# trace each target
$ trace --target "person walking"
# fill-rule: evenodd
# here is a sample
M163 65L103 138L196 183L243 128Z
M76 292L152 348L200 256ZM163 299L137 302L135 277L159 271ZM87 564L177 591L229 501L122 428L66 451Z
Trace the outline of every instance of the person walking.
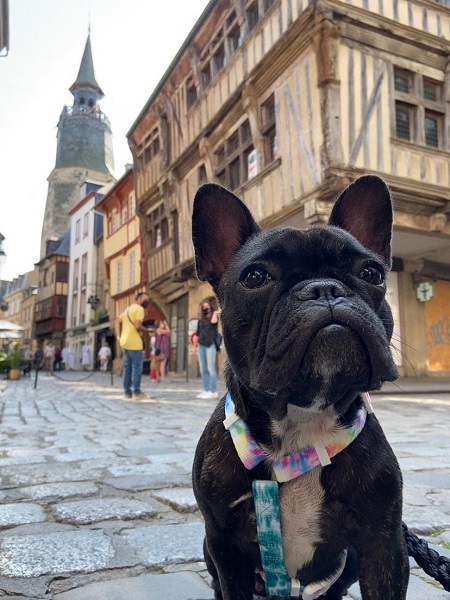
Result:
M60 371L61 369L62 355L61 347L58 344L55 349L55 356L54 367L56 371Z
M33 366L35 370L40 370L42 367L44 363L44 353L42 349L38 346L34 354L33 359Z
M45 367L47 375L53 376L54 374L55 347L53 341L49 340L46 344L44 348L44 355Z
M150 303L149 295L145 292L139 292L136 296L135 302L116 318L115 325L116 336L123 353L123 382L125 398L139 400L146 397L141 391L141 381L143 361L143 341L141 334L148 330L142 325L145 317L145 309Z
M168 362L170 346L170 329L166 320L162 320L158 322L155 332L155 353L157 364L157 369L159 376L156 381L162 381L165 379L166 371L166 367Z
M73 348L68 344L66 344L62 351L62 363L65 370L71 371L75 371L75 354Z
M103 342L101 347L98 352L98 359L100 366L100 371L106 372L107 370L108 364L111 357L111 350L107 342L105 342L107 341Z
M84 342L82 347L81 350L81 363L82 369L83 371L87 371L89 370L91 361L90 356L91 352L90 349L88 342Z
M196 334L192 337L194 346L197 350L199 364L204 390L196 397L203 399L213 399L218 398L217 386L216 354L217 352L216 341L218 330L219 313L215 299L211 299L201 303L202 317L199 321Z

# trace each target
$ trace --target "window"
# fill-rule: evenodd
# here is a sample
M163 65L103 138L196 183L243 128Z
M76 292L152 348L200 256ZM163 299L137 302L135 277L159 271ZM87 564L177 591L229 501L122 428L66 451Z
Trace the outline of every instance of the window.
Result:
M254 1L256 2L251 3L248 7L245 12L245 15L247 23L247 31L249 32L254 28L258 21L258 2Z
M116 266L116 293L120 293L122 290L122 277L123 269L122 260L118 260Z
M178 211L174 210L172 213L172 231L173 249L174 263L177 264L180 262L180 255L179 232L179 218Z
M204 46L200 55L200 90L191 90L192 83L188 83L187 90L187 104L188 108L194 103L198 93L206 89L209 85L211 81L224 67L228 63L230 58L242 43L241 29L237 17L236 11L233 7L220 20L217 28L210 37L210 42ZM258 18L258 4L257 0L253 0L250 12L253 14L256 7L256 22Z
M130 253L128 258L129 262L129 286L130 288L134 286L136 282L135 283L136 275L136 252L131 252L133 253Z
M59 282L68 282L69 263L57 263L56 266L56 281Z
M394 73L395 117L395 137L400 140L404 140L434 148L445 148L444 136L445 126L445 104L442 100L443 96L443 83L432 80L414 72L395 68Z
M76 297L74 297L72 303L72 326L76 326L77 324L77 318L78 306L77 301L78 303L78 298Z
M65 296L58 296L56 300L57 304L56 305L56 316L60 318L61 318L65 317L66 313L67 299Z
M81 293L80 300L80 319L79 324L84 324L86 320L86 292L85 290Z
M121 215L121 220L122 224L125 224L128 220L128 204L125 200L125 203L122 204Z
M412 140L413 138L412 124L414 119L414 107L398 103L396 105L396 138L404 140Z
M237 24L229 33L227 37L228 49L230 54L233 54L239 47L241 43L240 27Z
M215 159L216 167L215 174L219 182L223 185L233 190L244 184L248 179L248 161L249 155L253 150L250 127L248 120L246 120L235 130L215 152Z
M44 301L42 307L42 317L43 319L47 319L51 318L52 314L52 299L50 298L45 300Z
M163 243L167 241L169 237L169 231L168 220L165 209L164 204L161 204L149 213L146 218L146 228L150 238L150 245L152 249L158 249Z
M75 243L78 243L80 240L80 238L81 222L79 218L76 222L75 231Z
M441 86L435 82L430 80L424 79L423 86L424 93L423 94L425 100L429 100L437 102L441 101Z
M224 46L225 45L221 44L213 55L211 64L212 68L212 73L214 77L222 68L225 64L225 55Z
M135 214L135 195L134 191L129 194L128 199L128 213L130 220Z
M205 89L209 84L211 80L211 78L210 65L208 61L207 65L204 66L201 71L201 76L202 88Z
M189 110L197 100L197 89L192 79L187 80L186 89L186 99L187 109Z
M85 288L87 284L87 253L86 253L82 256L81 269L81 288Z
M154 128L146 138L144 144L143 160L144 164L148 163L152 160L159 154L160 146L159 135L158 128Z
M89 230L89 213L87 213L84 215L83 226L83 238L85 238L88 236Z
M79 259L74 260L74 272L73 287L73 291L76 293L78 291L79 283Z
M412 85L412 80L411 73L404 71L396 69L394 75L394 85L396 91L406 93L410 93Z
M111 221L112 233L116 232L121 226L120 214L116 206L112 210L111 217Z
M276 129L275 106L274 94L272 94L266 102L262 106L262 131L264 139L264 157L266 165L274 160L276 152Z
M439 139L442 138L442 115L436 114L431 113L433 112L425 111L425 144L428 146L438 148L439 146Z

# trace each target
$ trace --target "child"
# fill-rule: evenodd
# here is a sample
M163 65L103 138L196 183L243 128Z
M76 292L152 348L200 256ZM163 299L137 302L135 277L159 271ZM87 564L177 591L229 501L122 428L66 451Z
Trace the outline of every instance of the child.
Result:
M161 380L160 373L160 369L161 351L158 347L151 355L150 370L150 377L152 381L160 382Z

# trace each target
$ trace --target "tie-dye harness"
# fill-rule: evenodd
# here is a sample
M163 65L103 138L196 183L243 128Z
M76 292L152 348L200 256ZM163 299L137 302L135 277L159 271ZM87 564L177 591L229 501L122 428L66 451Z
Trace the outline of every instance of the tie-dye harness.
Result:
M330 459L346 448L359 434L365 425L367 414L373 412L369 393L364 393L364 406L357 411L355 421L351 427L342 431L335 443L329 446L319 445L304 448L290 455L271 461L272 470L276 481L253 480L253 489L258 539L265 578L266 592L270 595L285 597L299 597L304 588L298 580L289 578L284 562L282 542L278 483L289 481L311 470L317 466L326 466L332 464ZM246 423L235 413L235 405L228 392L225 399L225 415L224 426L230 433L236 450L244 466L250 470L264 460L269 460L263 450L253 437Z

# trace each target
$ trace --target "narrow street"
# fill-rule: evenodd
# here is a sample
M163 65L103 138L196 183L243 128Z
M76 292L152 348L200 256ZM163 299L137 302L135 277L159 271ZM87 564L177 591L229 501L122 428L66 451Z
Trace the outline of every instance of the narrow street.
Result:
M203 523L191 490L190 473L194 450L201 431L214 406L214 401L194 398L200 390L200 380L187 381L171 377L166 383L152 384L145 378L144 390L152 398L140 403L122 399L121 380L115 377L112 386L110 374L61 373L59 379L40 375L36 390L33 378L23 378L19 381L0 381L1 428L0 433L0 597L21 599L88 600L212 600L212 593L202 556ZM391 393L390 389L384 395L373 395L374 408L398 457L404 474L405 492L404 519L412 529L432 537L434 544L442 544L439 553L450 556L450 404L450 393L432 391ZM444 600L450 596L434 584L413 563L408 600ZM349 598L360 599L358 586L353 586Z

